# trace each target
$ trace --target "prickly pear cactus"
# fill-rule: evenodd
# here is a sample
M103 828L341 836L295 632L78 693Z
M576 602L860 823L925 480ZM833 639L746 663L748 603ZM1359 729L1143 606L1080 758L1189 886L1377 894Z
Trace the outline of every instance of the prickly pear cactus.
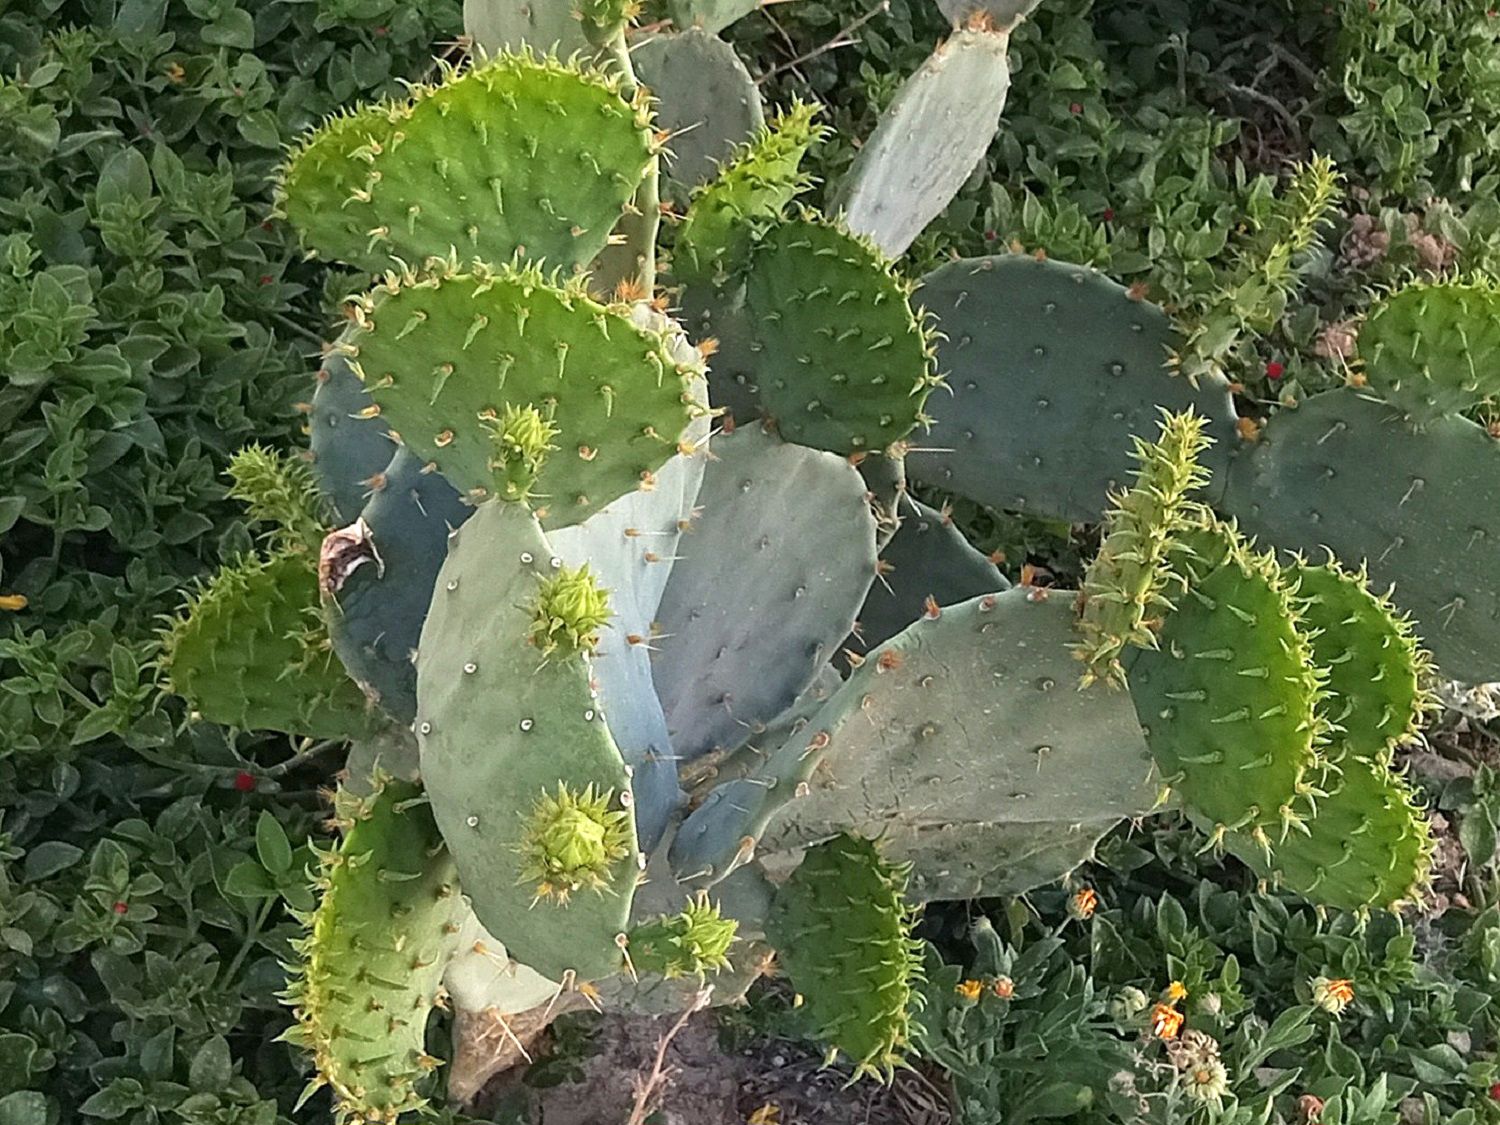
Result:
M327 125L291 157L282 204L312 249L381 276L350 303L308 412L314 472L343 526L329 534L255 451L242 462L276 552L211 585L170 639L163 665L171 687L236 724L344 737L382 726L351 758L350 825L301 952L299 1037L348 1118L386 1122L421 1105L425 1016L443 981L458 1012L456 1058L475 1057L476 1013L524 1005L533 1021L584 1001L661 1013L700 992L732 1000L777 958L801 995L811 1028L861 1073L889 1077L905 1053L919 968L912 904L952 897L1022 893L1070 873L1117 823L1172 804L1271 883L1340 910L1399 905L1423 886L1432 843L1412 792L1390 763L1424 708L1425 644L1467 671L1496 662L1486 516L1495 442L1455 411L1491 393L1457 365L1443 335L1484 349L1488 291L1437 286L1393 297L1364 327L1365 395L1339 391L1273 417L1257 445L1243 443L1222 362L1295 278L1287 254L1316 240L1333 173L1321 163L1242 271L1271 295L1253 309L1188 309L1183 323L1095 272L1020 254L948 263L914 290L884 254L907 245L977 150L1006 80L1005 32L1031 3L991 2L910 87L860 157L844 219L801 209L803 155L825 132L802 105L759 127L757 95L714 32L746 4L668 3L675 29L636 27L616 0L507 8L473 0L470 21L503 55ZM944 516L906 494L909 480L1000 509L1105 527L1080 592L1008 584ZM1214 508L1236 515L1268 544L1337 553L1328 563L1260 553ZM929 127L974 100L986 103L960 138ZM318 598L348 677L338 675L316 616ZM697 123L701 134L669 156L669 129ZM906 180L941 188L915 207ZM530 51L578 47L569 64ZM365 698L412 730L393 732ZM658 256L677 291L656 288Z

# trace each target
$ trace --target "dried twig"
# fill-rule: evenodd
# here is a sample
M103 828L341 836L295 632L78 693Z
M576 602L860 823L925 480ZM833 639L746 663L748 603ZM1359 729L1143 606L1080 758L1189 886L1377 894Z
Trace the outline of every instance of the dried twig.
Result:
M638 1075L635 1080L635 1099L633 1108L626 1125L643 1125L651 1110L651 1103L654 1097L667 1081L666 1053L671 1043L694 1014L706 1007L711 994L712 989L702 989L694 995L691 1003L668 1032L659 1041L650 1074L643 1079Z

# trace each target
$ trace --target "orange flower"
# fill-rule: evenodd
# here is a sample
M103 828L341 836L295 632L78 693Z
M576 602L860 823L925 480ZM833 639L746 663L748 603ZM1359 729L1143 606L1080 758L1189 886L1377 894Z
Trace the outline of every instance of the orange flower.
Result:
M1157 1003L1152 1010L1151 1017L1152 1032L1156 1037L1166 1040L1177 1038L1185 1020L1183 1014L1170 1004Z
M780 1107L774 1103L765 1103L750 1114L745 1125L779 1125L780 1119Z
M26 608L28 604L28 599L23 595L13 594L0 596L0 610L11 611L13 612L22 610Z
M1094 914L1098 904L1098 895L1091 887L1084 887L1077 891L1069 901L1067 910L1070 917L1080 920L1086 920Z
M956 987L957 994L970 1001L977 1001L983 990L983 985L981 981L973 979L961 981Z
M1354 991L1352 981L1344 978L1332 979L1320 976L1311 982L1312 995L1314 1004L1323 1010L1335 1015L1340 1014L1354 999Z
M1001 976L995 980L992 986L992 990L996 996L1002 999L1010 999L1014 994L1014 984L1011 978L1005 976Z
M1174 1004L1186 998L1189 992L1180 980L1172 980L1165 991L1167 1001Z

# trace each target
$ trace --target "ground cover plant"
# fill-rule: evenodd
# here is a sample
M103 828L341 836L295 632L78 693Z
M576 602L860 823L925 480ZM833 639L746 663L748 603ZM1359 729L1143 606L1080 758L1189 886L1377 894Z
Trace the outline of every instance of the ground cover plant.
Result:
M757 993L758 1034L795 1034L868 1083L928 1072L953 1119L1493 1120L1496 800L1483 695L1447 693L1470 717L1438 721L1443 683L1497 680L1491 560L1494 175L1486 167L1488 13L1422 6L1049 3L968 11L894 2L876 9L476 5L444 9L278 5L49 10L57 31L9 15L6 98L6 615L5 978L0 1121L373 1119L468 1110L493 1072L567 1036L569 1009L675 1014ZM671 1093L643 1080L631 1121ZM775 1120L777 1099L723 1111Z

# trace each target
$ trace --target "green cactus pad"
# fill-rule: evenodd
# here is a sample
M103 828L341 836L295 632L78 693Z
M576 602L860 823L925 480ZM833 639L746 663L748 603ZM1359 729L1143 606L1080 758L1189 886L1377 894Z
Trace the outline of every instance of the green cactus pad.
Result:
M1009 36L982 26L954 31L907 80L856 157L839 196L845 221L851 229L869 237L884 253L895 258L905 253L925 227L944 211L984 157L997 130L1010 85Z
M1211 530L1224 560L1202 558L1209 552L1195 544L1201 567L1162 624L1156 649L1135 649L1127 665L1129 688L1147 741L1166 780L1193 812L1213 826L1211 830L1244 830L1265 847L1278 842L1306 811L1323 730L1320 713L1324 693L1297 602L1269 556L1252 553L1229 526L1219 525Z
M367 416L371 401L344 356L329 353L316 375L316 388L308 408L307 436L312 470L339 523L350 524L360 515L372 491L398 450L381 418Z
M1079 691L1071 649L1074 593L1019 588L981 596L925 617L870 655L801 732L772 756L756 780L763 793L761 819L746 826L744 835L758 835L761 861L848 829L863 835L887 834L892 861L916 859L902 850L904 842L921 846L920 830L935 826L1078 822L1143 815L1155 807L1161 786L1127 694L1098 685ZM923 870L913 886L925 898L927 882L943 886L943 872ZM691 817L680 834L686 838L698 826Z
M734 920L723 917L718 907L710 902L706 893L702 893L690 900L681 913L662 917L639 925L630 930L628 950L632 965L639 972L659 974L671 978L716 972L729 966L729 951L736 938L737 925Z
M697 502L702 511L679 541L677 557L657 614L660 632L652 667L676 754L685 762L712 751L733 751L794 702L847 636L875 575L875 529L858 472L841 457L782 443L757 424L715 438Z
M298 1022L282 1038L307 1048L315 1059L316 1076L303 1093L303 1100L325 1084L333 1090L336 1122L393 1124L402 1114L420 1110L426 1103L417 1088L441 1062L424 1051L427 1022L465 913L452 864L418 786L383 778L368 798L339 794L336 814L344 836L337 850L324 854L317 886L322 894L316 912L301 919L310 931L293 945L298 957L285 999L295 1006Z
M800 101L777 116L744 145L731 154L715 179L695 193L677 235L673 267L679 280L699 281L713 278L723 267L741 265L751 223L779 217L792 200L812 183L800 165L809 148L825 135L828 129L814 123L817 107Z
M639 327L627 306L601 306L574 283L559 289L533 269L502 268L419 278L411 275L378 288L361 313L361 324L343 343L379 412L409 449L439 470L471 502L480 502L499 491L504 468L496 469L495 445L485 420L498 421L507 404L538 407L559 430L558 450L545 460L530 491L545 526L560 527L579 522L627 492L654 485L655 473L675 452L687 423L707 408L697 400L702 373L674 359L669 332Z
M1500 577L1495 546L1500 542L1500 516L1489 502L1500 476L1500 446L1483 428L1461 418L1444 418L1415 433L1387 405L1371 400L1350 388L1317 395L1300 407L1273 415L1255 448L1238 458L1231 471L1221 507L1263 542L1310 554L1329 548L1347 567L1366 563L1370 580L1380 589L1394 584L1392 601L1414 619L1417 635L1446 674L1472 683L1500 679Z
M1129 490L1116 495L1106 516L1100 552L1088 568L1083 587L1084 604L1079 625L1083 638L1074 651L1085 664L1084 683L1102 680L1119 687L1125 682L1120 657L1128 646L1156 648L1156 629L1186 580L1174 562L1173 549L1181 532L1200 507L1189 497L1207 482L1207 474L1197 462L1209 443L1201 416L1186 412L1164 415L1158 439L1151 443L1135 437L1136 480Z
M1372 907L1393 910L1418 900L1429 878L1435 845L1429 824L1410 785L1381 759L1364 761L1349 755L1340 764L1341 780L1329 785L1330 794L1317 800L1317 816L1306 825L1307 832L1292 832L1275 850L1271 864L1254 841L1232 833L1225 840L1229 848L1255 871L1314 903L1343 910L1362 911Z
M245 730L272 730L321 739L357 738L376 730L383 722L335 658L321 620L316 562L308 552L292 550L261 559L248 557L226 566L198 592L164 634L161 666L167 690L185 699L194 710L210 721Z
M1369 387L1419 427L1468 410L1500 393L1500 286L1489 280L1413 284L1387 297L1375 306L1360 329L1358 345Z
M626 931L638 868L630 779L593 689L586 655L545 657L530 640L537 589L562 566L532 515L520 506L496 501L482 506L453 537L451 551L440 572L418 649L416 726L424 777L439 826L453 854L477 917L515 958L554 980L568 973L586 981L620 969L624 959L615 938ZM595 878L537 876L536 864L544 852L564 866L581 853L558 835L548 813L564 787L577 804L590 795L608 814L627 813L595 834L604 859L592 869Z
M437 87L414 87L409 100L366 107L315 132L290 158L278 191L279 204L312 251L375 273L391 267L397 259L412 266L455 252L463 261L508 262L519 253L553 268L572 269L599 254L655 153L645 100L630 105L620 96L618 80L527 54L497 56L461 74L449 70Z
M767 921L767 934L793 987L800 993L813 1035L853 1061L857 1076L867 1074L890 1081L897 1066L904 1065L912 1012L919 999L913 987L922 977L921 945L911 935L914 917L903 898L908 871L887 863L871 841L841 835L810 850L790 880L779 889Z
M1283 575L1296 590L1301 617L1310 636L1315 664L1328 671L1325 717L1333 729L1333 740L1339 752L1368 760L1379 757L1416 733L1427 703L1422 681L1428 675L1428 659L1414 639L1412 625L1388 601L1371 591L1363 574L1345 570L1335 562L1319 565L1295 561L1283 567Z
M758 88L734 48L718 36L698 28L655 35L632 47L631 62L639 82L657 99L657 127L671 134L664 160L665 188L675 202L686 204L692 190L713 178L718 168L732 158L739 146L753 139L764 126L764 112Z
M1202 414L1214 443L1201 460L1219 489L1231 451L1238 445L1235 408L1226 382L1204 378L1198 387L1168 372L1164 363L1175 336L1170 320L1158 307L1132 298L1127 290L1092 270L1022 255L1004 255L951 262L928 275L917 295L935 317L942 334L938 359L952 393L934 394L927 405L936 420L920 450L909 452L906 465L912 481L958 493L990 507L1071 522L1096 523L1112 493L1130 483L1132 437L1155 432L1161 410Z
M942 381L933 373L929 337L921 316L912 310L907 285L873 246L842 229L806 217L780 222L761 234L750 257L746 304L763 350L759 387L764 408L787 440L841 454L883 451L897 444L927 419L922 410L931 388Z

